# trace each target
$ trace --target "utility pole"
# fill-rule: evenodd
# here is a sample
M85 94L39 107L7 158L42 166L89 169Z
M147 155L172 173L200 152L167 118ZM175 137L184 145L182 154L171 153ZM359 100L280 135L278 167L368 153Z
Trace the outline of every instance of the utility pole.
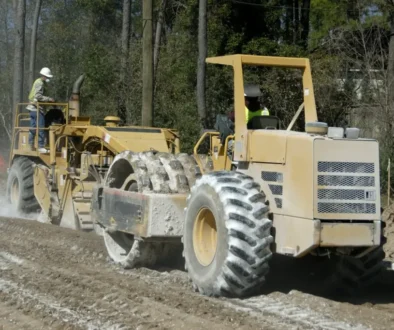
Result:
M153 0L143 0L143 55L143 69L142 73L143 85L142 98L143 96L142 105L142 126L153 126L153 18Z

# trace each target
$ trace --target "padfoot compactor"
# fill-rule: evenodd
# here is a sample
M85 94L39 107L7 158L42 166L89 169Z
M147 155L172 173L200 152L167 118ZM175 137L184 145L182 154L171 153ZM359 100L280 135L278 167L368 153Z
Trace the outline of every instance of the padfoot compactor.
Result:
M333 275L337 288L349 293L369 283L379 275L384 254L382 247L385 242L380 211L379 152L378 141L358 138L358 129L331 128L317 118L309 60L300 58L284 58L242 55L207 58L208 63L231 66L234 71L234 103L235 115L234 130L230 133L219 124L218 131L206 131L195 147L194 156L180 153L178 133L174 130L148 127L120 127L116 117L106 117L106 126L91 126L90 119L79 115L79 93L82 77L75 83L70 103L54 104L63 110L64 122L50 123L48 129L49 154L43 154L27 149L28 120L22 104L18 106L15 124L7 191L11 203L21 212L39 212L42 220L56 225L83 230L94 230L103 237L110 257L125 268L148 266L173 260L174 256L183 251L186 269L196 289L203 294L214 296L244 296L256 293L264 282L273 253L300 258L310 254L323 258L337 258L337 267ZM291 68L302 71L304 101L288 128L280 130L279 119L274 116L256 117L246 124L244 97L243 67L248 65ZM305 114L305 132L296 132L291 129L303 110ZM211 148L208 155L200 155L199 150L207 139Z

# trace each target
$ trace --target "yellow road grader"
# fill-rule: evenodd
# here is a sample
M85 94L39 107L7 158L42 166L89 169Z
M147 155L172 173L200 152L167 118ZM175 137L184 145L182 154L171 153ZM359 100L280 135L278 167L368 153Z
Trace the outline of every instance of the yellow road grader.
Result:
M234 90L235 128L233 133L224 135L220 130L205 132L196 145L192 156L180 152L180 137L175 130L151 127L119 126L117 117L105 117L106 126L91 126L90 118L81 116L79 109L79 95L83 77L76 80L70 102L56 105L62 109L64 122L50 123L47 128L49 153L43 154L28 148L29 118L22 103L17 106L7 189L8 199L19 211L27 213L39 211L41 220L64 227L83 230L94 230L103 237L109 256L124 267L150 266L172 257L181 246L186 269L196 289L204 295L239 297L255 293L264 282L273 253L300 258L310 254L323 257L335 256L339 262L335 271L336 285L348 292L367 284L379 274L384 254L382 247L384 243L380 210L379 147L377 141L359 138L357 129L328 127L325 123L318 122L309 59L238 55L207 58L207 63L230 66L234 73ZM243 70L245 66L267 66L301 70L304 100L287 129L279 129L279 119L274 116L255 117L247 124L245 114ZM303 110L305 115L305 132L299 132L291 129ZM208 140L210 148L208 155L199 154L200 146Z

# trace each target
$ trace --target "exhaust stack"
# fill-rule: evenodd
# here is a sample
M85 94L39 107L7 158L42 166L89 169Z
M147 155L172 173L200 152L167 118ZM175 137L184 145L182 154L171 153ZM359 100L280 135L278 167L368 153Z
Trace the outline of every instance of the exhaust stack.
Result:
M72 93L69 102L69 115L73 117L78 117L80 113L80 89L84 81L85 77L83 73L75 82L73 86Z

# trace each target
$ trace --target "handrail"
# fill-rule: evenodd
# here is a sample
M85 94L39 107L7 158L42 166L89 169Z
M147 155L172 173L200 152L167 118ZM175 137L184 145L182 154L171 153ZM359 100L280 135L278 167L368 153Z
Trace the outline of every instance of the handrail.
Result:
M37 148L37 142L38 136L40 131L57 131L53 129L45 127L39 127L38 123L40 119L40 116L44 116L44 113L39 110L43 106L51 106L60 107L64 115L67 125L69 121L69 103L51 102L23 102L17 104L15 110L15 114L12 133L12 137L10 155L10 166L12 161L12 154L15 149L16 139L20 132L27 132L31 131L34 127L23 127L18 125L23 117L30 117L30 111L24 113L21 109L23 106L34 105L36 109L37 113L37 124L35 128L36 132L33 146ZM38 149L37 154L38 156Z
M203 168L202 163L199 156L198 155L198 149L202 143L209 134L210 138L214 137L212 136L219 136L220 134L219 132L215 131L207 131L202 135L196 144L194 148L193 153L195 159L200 169L202 174L205 172ZM227 154L228 146L228 144L230 140L235 138L235 136L234 135L230 135L226 137L226 138L224 146L224 155L225 159L224 164L224 169L226 169L229 158ZM212 142L210 139L210 151Z
M235 137L234 135L230 135L226 137L224 149L225 156L224 169L225 171L227 167L227 162L229 158L227 153L228 147L228 143L230 139L234 139Z
M214 136L219 136L219 132L207 131L208 132L204 132L204 133L200 138L196 144L193 150L193 154L196 161L199 167L202 174L204 174L204 170L202 164L202 163L198 155L198 149L202 143L205 139L207 135ZM210 147L211 145L211 139L210 141ZM211 147L210 148L211 150Z
M286 130L289 131L292 129L299 116L302 111L304 107L304 103L302 103L299 107L297 111L293 117L292 120Z

